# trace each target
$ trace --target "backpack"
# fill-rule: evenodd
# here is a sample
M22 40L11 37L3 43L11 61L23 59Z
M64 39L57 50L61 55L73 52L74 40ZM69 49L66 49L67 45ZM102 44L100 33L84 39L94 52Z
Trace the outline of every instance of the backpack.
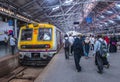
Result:
M70 44L69 39L65 39L65 48L69 48Z
M76 49L81 50L83 46L82 43L83 42L80 42L76 44Z
M82 40L80 40L77 38L76 38L73 44L74 48L74 50L81 51L83 49Z
M104 41L100 41L99 39L100 44L101 42L100 51L100 55L104 56L103 57L107 55L108 51L107 46Z

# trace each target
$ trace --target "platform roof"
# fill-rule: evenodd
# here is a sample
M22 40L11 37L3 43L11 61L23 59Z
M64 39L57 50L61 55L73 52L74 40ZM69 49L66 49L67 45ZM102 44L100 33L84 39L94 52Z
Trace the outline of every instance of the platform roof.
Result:
M115 29L119 29L120 17L120 1L118 0L0 0L0 6L4 7L10 10L20 14L32 20L39 22L51 23L55 25L62 30L65 31L75 30L85 32L91 32L89 31L96 32L105 32L114 28ZM86 20L86 18L92 18L92 22L88 23ZM75 24L75 22L79 22L79 24Z

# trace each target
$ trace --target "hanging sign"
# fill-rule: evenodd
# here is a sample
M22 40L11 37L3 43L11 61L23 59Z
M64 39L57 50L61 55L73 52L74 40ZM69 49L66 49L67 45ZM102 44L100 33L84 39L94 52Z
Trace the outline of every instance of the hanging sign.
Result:
M87 17L86 20L87 23L92 23L92 17Z
M13 26L13 20L8 20L8 24L9 26Z

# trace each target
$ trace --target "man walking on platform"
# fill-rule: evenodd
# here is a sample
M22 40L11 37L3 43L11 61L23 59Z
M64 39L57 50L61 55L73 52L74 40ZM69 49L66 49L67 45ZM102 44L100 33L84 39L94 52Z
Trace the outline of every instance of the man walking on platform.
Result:
M107 68L109 68L109 64L107 60L107 56L106 58L108 52L107 45L107 44L104 39L103 39L101 35L99 35L98 34L97 39L94 46L95 60L95 64L97 65L98 69L98 73L102 74L103 72L103 65L107 65Z
M74 41L73 46L74 55L75 65L78 72L80 72L81 71L81 67L79 63L82 55L84 54L83 49L83 44L81 39L77 36Z
M66 34L64 37L63 44L64 42L64 47L65 55L65 59L69 59L69 54L70 48L70 44L68 35Z
M70 48L70 52L72 56L73 50L73 45L74 39L71 33L69 36Z

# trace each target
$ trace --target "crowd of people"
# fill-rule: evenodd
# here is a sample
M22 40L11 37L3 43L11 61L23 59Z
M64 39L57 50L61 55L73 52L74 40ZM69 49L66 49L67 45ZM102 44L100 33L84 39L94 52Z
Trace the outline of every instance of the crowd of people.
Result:
M74 55L74 59L76 68L79 73L81 71L80 60L83 55L86 58L84 59L89 59L89 52L92 51L92 55L95 56L95 65L97 66L98 70L97 72L101 74L103 73L103 67L109 68L110 65L108 61L107 56L110 54L108 53L112 53L117 52L117 41L115 37L113 36L106 36L98 35L96 36L92 35L88 36L84 36L80 35L72 36L72 34L69 35L65 34L63 42L64 43L65 59L69 59L70 54L71 55Z

